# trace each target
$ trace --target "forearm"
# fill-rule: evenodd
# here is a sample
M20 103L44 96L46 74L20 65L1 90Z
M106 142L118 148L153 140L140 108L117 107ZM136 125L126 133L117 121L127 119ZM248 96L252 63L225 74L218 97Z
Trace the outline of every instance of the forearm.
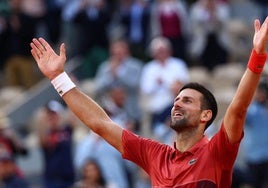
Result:
M92 99L83 93L77 88L73 88L65 94L63 95L63 99L66 103L70 109L85 125L98 134L100 134L100 130L99 130L105 123L103 122L107 122L111 121L111 120L102 108Z
M248 68L242 77L242 78L239 84L236 92L230 106L231 107L233 112L236 111L237 113L241 113L241 115L245 115L247 109L252 100L254 94L261 76L260 74L256 74L251 71Z
M241 79L240 83L239 83L237 91L232 102L233 106L240 109L239 111L246 111L252 99L259 82L265 63L267 57L266 53L260 54L256 53L256 51L252 49L252 52L248 62L247 69Z
M122 140L121 140L123 129L118 125L114 123L100 106L92 99L83 93L77 88L73 88L65 94L63 95L63 99L71 110L87 127L100 136L104 139L114 147L120 152L122 153L123 152L122 145Z
M224 117L224 123L225 129L229 138L230 143L234 143L238 142L241 138L244 129L245 119L247 111L247 109L252 99L257 84L260 77L260 75L252 73L248 68L242 78L235 95L230 105L227 109L226 113Z
M266 54L257 54L253 51L249 60L247 69L241 79L234 97L230 105L227 110L224 120L225 129L227 132L230 142L236 143L241 137L243 131L247 110L252 100L254 94L259 82L264 64L266 60Z
M121 138L123 130L120 126L113 122L103 109L91 98L78 89L66 73L67 72L63 72L51 80L51 82L56 90L63 99L68 106L71 111L84 123L87 127L100 136L117 149L122 153L122 147Z

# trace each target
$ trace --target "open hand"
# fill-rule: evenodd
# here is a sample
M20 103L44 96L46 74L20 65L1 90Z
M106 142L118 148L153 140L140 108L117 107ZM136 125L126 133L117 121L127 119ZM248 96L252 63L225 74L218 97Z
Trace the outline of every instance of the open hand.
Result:
M254 33L253 43L254 49L258 54L262 54L266 53L266 48L268 41L268 17L266 17L266 18L262 25L261 24L259 20L257 18L254 22L255 34Z
M64 65L66 61L66 52L64 43L61 44L60 49L60 53L58 56L46 40L42 38L37 38L39 39L34 38L30 44L31 48L31 53L37 63L39 68L44 75L50 80L54 79L57 76L61 73L64 72Z

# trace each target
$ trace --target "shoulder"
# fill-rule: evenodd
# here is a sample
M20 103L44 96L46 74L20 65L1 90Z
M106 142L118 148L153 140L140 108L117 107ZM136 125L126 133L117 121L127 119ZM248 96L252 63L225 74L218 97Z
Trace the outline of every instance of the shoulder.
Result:
M146 62L144 66L143 67L144 70L151 69L159 67L157 62L155 60L151 60L151 61Z
M98 70L104 70L109 68L109 60L104 60L106 61L101 62L99 66Z
M186 62L183 60L179 58L175 57L170 57L169 60L169 62L173 64L182 66L186 66Z
M132 57L128 57L127 61L130 65L139 66L137 67L142 67L144 63L140 60L136 58L131 56Z
M171 147L170 146L159 142L155 140L150 138L146 138L136 134L130 131L126 130L124 130L122 136L122 140L124 144L125 147L129 148L133 147L132 146L136 148L141 147L146 150L150 148L158 149L162 148L163 149L171 149Z

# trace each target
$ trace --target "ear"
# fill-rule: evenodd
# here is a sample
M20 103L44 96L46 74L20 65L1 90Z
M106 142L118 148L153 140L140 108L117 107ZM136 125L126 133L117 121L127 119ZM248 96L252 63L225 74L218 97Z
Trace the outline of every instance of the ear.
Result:
M210 110L203 110L201 114L201 116L200 121L203 122L208 122L212 117L212 111Z

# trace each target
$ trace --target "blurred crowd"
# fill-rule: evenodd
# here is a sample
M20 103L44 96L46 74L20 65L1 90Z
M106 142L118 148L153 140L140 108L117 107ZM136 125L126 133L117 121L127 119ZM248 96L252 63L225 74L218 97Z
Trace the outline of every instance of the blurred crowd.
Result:
M190 80L190 67L200 66L211 72L219 65L223 65L235 62L245 67L251 48L252 23L255 18L264 19L268 14L268 0L262 0L0 0L0 89L7 87L17 87L26 91L34 86L43 78L37 67L30 53L30 41L35 37L45 37L56 50L62 42L66 43L68 59L79 57L81 65L73 75L77 82L88 80L92 83L90 94L104 109L111 118L123 127L143 135L143 119L149 119L150 136L167 144L173 144L173 132L169 129L170 113L173 103L173 99L182 85ZM113 188L151 188L149 177L143 170L131 163L122 159L119 153L98 136L85 129L78 139L74 138L78 129L76 119L68 110L62 101L51 100L33 113L31 119L36 119L33 130L37 136L38 146L42 154L43 169L40 173L42 178L34 187L55 188L100 188L104 187ZM259 188L267 186L266 182L260 184L268 175L268 151L265 147L268 143L268 139L261 139L261 143L256 142L256 138L267 130L252 128L256 124L264 128L268 118L267 95L268 88L264 87L266 91L265 100L260 102L263 106L258 115L254 115L254 107L247 123L245 148L250 148L251 157L243 154L243 165L238 164L235 170L233 188L246 186L254 188ZM1 116L0 127L0 186L13 187L31 187L31 182L27 182L28 178L16 162L16 157L26 157L29 149L13 128L6 118ZM262 151L252 152L258 146L262 145ZM264 118L256 118L262 113ZM256 177L250 175L253 170ZM209 134L214 134L212 129Z
M149 46L151 40L157 36L163 36L169 39L173 50L173 55L185 61L188 66L197 65L202 65L211 70L217 65L232 61L244 61L242 52L248 52L246 48L247 44L247 26L256 17L263 18L266 14L266 0L241 0L237 1L227 0L199 0L195 1L185 0L117 0L110 1L99 0L0 0L0 69L5 76L2 84L29 88L41 79L29 51L29 43L33 37L43 36L52 44L56 46L62 42L66 43L69 57L83 56L83 67L79 77L94 77L99 64L108 56L110 43L114 40L124 38L128 43L131 54L145 63L152 58ZM232 45L235 41L243 49L238 49ZM237 32L241 32L239 36L235 36Z

